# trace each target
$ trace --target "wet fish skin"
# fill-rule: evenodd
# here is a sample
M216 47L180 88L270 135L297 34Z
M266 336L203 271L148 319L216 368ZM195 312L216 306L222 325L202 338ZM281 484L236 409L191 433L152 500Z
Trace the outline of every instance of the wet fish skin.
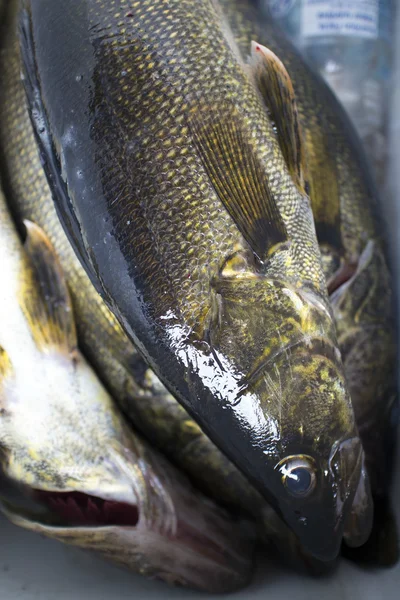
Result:
M61 15L56 6L41 2L25 3L22 21L26 82L37 133L46 157L46 169L63 223L88 272L143 354L170 389L216 443L258 487L315 556L328 560L338 553L346 516L361 478L362 453L340 363L308 198L290 175L258 90L219 14L218 3L200 2L140 3L134 10L115 12L100 2L64 2ZM284 471L295 457L316 487L316 492L301 500L288 496ZM226 169L249 201L255 186L260 218L252 221L236 196L227 192L225 174L219 168L211 141L217 138ZM248 353L228 331L232 322L242 338L249 323L253 338L246 340ZM243 146L251 165L246 169L240 155ZM235 282L242 295L232 303ZM292 329L286 327L289 312L293 318ZM254 291L263 305L252 303ZM277 335L276 323L286 325ZM280 403L282 398L301 402ZM172 26L161 28L167 18ZM292 372L298 389L292 388Z
M135 436L88 364L78 350L72 309L61 267L47 238L35 224L26 221L27 237L24 245L20 242L0 189L1 312L5 316L0 327L0 421L1 472L22 489L21 493L38 501L43 510L21 508L1 497L1 510L16 524L96 552L131 570L172 583L215 592L232 591L246 584L250 576L252 547L251 538L222 511L204 497L164 459Z
M255 39L275 51L284 62L294 84L301 125L305 138L309 173L310 195L330 298L335 318L338 339L357 423L366 455L366 464L376 505L374 534L362 552L372 562L392 564L398 559L398 546L396 528L388 497L391 482L395 440L398 426L398 396L396 366L397 349L396 344L397 327L393 297L393 283L389 268L386 244L386 229L382 215L381 202L361 145L346 114L326 85L305 66L277 24L257 11L248 0L221 0L228 21L243 54L248 54L248 39ZM358 550L352 557L361 556Z

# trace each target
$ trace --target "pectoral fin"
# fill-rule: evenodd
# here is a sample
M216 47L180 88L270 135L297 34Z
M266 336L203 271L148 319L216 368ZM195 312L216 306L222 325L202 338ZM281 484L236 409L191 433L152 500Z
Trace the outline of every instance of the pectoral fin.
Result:
M50 347L55 346L64 348L69 351L75 350L77 344L76 333L71 300L61 265L49 240L41 228L29 221L24 221L27 231L27 237L24 247L29 258L32 271L32 276L24 286L21 296L21 304L25 314L31 325L31 330L37 344L41 347Z
M295 183L304 194L306 190L305 179L306 166L304 146L292 81L284 65L274 53L262 45L252 41L251 46L251 59L257 85L270 112L277 129L279 143L290 173Z
M191 116L190 124L195 144L212 185L220 199L246 241L261 261L265 259L271 247L288 239L286 229L276 203L269 186L266 170L250 142L250 136L243 119L235 108L230 106L220 106L217 108L209 107L205 110L199 110Z

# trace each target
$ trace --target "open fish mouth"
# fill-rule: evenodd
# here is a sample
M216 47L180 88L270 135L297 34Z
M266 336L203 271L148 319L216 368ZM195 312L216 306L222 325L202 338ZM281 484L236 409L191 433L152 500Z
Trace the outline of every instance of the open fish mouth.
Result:
M128 488L112 495L109 489L102 498L94 488L92 494L76 490L66 491L46 491L35 488L18 488L14 497L1 497L0 508L13 524L86 551L92 551L101 557L131 571L172 584L199 589L207 592L224 593L235 591L248 583L252 570L253 538L252 532L243 529L223 511L204 498L178 477L172 480L173 472L165 473L165 485L156 491L157 478L152 479L149 494L132 491L132 496L127 496Z
M19 489L18 498L11 500L6 497L1 498L1 507L4 513L12 520L21 520L46 528L80 528L84 529L109 528L135 528L139 523L141 512L137 503L131 503L78 491L49 491L38 489Z
M104 527L108 526L135 527L139 521L139 509L137 505L116 501L103 499L103 498L79 492L49 492L38 490L33 491L33 498L39 503L49 509L51 514L58 517L62 526L79 527Z

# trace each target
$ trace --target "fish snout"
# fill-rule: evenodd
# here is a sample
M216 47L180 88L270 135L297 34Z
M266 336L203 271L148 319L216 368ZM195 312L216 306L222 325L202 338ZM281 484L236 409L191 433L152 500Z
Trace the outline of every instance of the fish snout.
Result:
M304 469L306 462L304 457L298 458L292 470L287 460L280 469L288 477L295 478L293 487L292 482L285 487L292 493L281 497L283 501L279 507L282 517L297 537L303 548L313 557L324 562L332 561L338 556L343 539L351 546L360 546L368 539L372 524L372 502L369 483L364 463L364 453L359 437L354 435L336 442L333 446L327 462L319 465L308 457L309 469L314 465L313 485L308 494L299 494L299 485L304 487L305 477Z

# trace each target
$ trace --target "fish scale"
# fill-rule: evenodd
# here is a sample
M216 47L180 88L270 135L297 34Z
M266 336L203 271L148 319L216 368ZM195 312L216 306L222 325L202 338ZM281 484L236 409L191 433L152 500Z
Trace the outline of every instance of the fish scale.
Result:
M121 171L126 175L132 195L144 190L136 204L111 200L110 217L124 223L129 220L136 225L123 231L122 249L136 263L132 250L137 243L143 252L150 248L149 264L141 264L142 276L152 282L152 307L157 306L157 316L163 316L164 307L171 307L171 288L182 290L182 295L173 297L173 310L180 314L185 323L192 327L208 313L210 292L209 281L218 271L226 256L232 253L237 246L243 247L243 242L211 186L192 147L187 124L186 112L199 101L217 105L223 98L240 108L244 119L249 122L249 138L266 167L270 186L284 217L293 241L291 252L293 264L290 275L296 283L301 269L301 283L306 282L324 297L324 285L309 211L299 208L299 195L289 177L258 94L249 81L244 68L233 55L215 18L215 11L211 3L198 3L194 8L190 2L150 3L142 2L131 8L129 3L121 3L115 13L113 6L107 6L100 31L97 14L105 8L102 2L93 2L88 8L88 27L95 35L94 51L102 66L102 75L94 73L93 101L96 105L91 135L97 148L96 161L102 165L100 177L103 185L112 176L108 152L129 138L129 131L134 130L134 147L127 157L124 151L118 160L126 162ZM205 217L194 230L186 228L186 222L200 205ZM197 247L192 257L187 255L184 270L175 258L189 245ZM194 25L188 34L186 24L188 11L194 18ZM107 90L100 103L96 102L96 87ZM161 268L154 279L154 253ZM174 162L167 158L171 148L171 136L174 143ZM144 218L143 235L138 235L138 225ZM124 16L124 6L133 11L133 17ZM208 64L216 57L217 67L211 71ZM147 106L148 94L153 89L152 103ZM103 115L107 115L108 127L104 127ZM118 187L111 196L118 196ZM102 116L97 121L96 112ZM305 235L310 244L304 243Z

